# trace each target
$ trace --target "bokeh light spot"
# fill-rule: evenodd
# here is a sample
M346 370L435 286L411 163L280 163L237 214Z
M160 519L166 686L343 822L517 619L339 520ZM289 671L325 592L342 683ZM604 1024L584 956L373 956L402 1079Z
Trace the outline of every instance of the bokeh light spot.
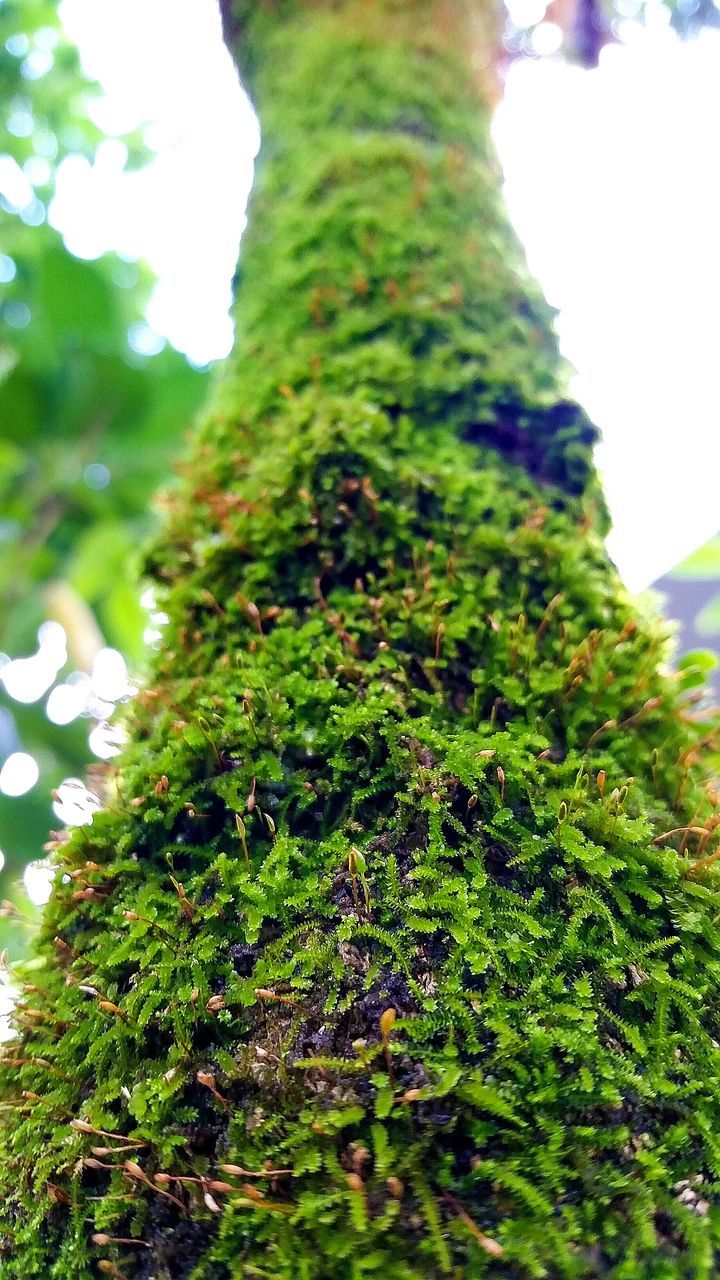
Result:
M24 886L29 899L35 906L44 906L49 900L56 869L45 860L32 862L26 866L23 877Z
M125 731L118 726L114 726L106 721L102 721L92 730L89 736L89 742L90 748L97 757L103 760L108 760L114 757L119 753L127 738Z
M16 797L26 794L37 783L39 776L39 767L33 756L25 752L15 752L8 756L0 770L0 791L7 796Z
M5 48L12 56L20 58L24 56L29 52L30 44L28 37L23 33L16 33L8 38L5 43Z
M137 323L128 330L128 342L133 351L144 356L151 356L159 354L165 346L165 339L147 324Z
M4 309L4 314L7 324L16 329L24 329L29 325L31 317L31 312L26 303L18 300L11 300L6 305Z
M26 109L19 108L12 111L8 117L6 122L6 126L8 130L13 136L21 138L29 137L33 131L33 118L31 112Z
M23 165L23 171L33 186L43 186L50 182L51 172L50 164L44 156L33 155L26 160Z
M88 790L84 782L77 778L66 778L54 793L53 811L56 817L66 825L72 827L92 824L93 815L101 806L98 796Z
M539 56L547 56L557 53L561 49L563 41L563 34L560 26L552 22L541 22L532 33L531 44L533 52Z
M100 699L113 703L117 702L132 695L134 691L133 686L129 684L127 669L123 655L113 648L103 648L98 653L93 664L92 681L95 692Z
M82 680L60 684L51 690L46 705L46 712L49 719L57 725L65 725L70 723L84 712L87 706L92 687L89 679L86 675Z
M66 635L63 627L55 621L45 621L38 630L38 651L33 656L8 660L4 654L0 663L0 680L9 696L18 702L28 704L38 701L53 684L59 671L67 660Z
M109 468L105 464L98 462L94 462L87 465L83 473L83 478L88 487L94 490L103 490L108 486L111 477Z
M21 67L21 73L27 80L37 80L43 77L53 66L54 59L50 50L42 47L36 47L29 52Z

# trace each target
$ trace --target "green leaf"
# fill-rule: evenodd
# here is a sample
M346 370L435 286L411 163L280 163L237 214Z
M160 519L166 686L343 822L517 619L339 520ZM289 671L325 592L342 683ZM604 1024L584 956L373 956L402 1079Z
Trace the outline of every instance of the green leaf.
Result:
M694 650L683 655L676 664L680 675L679 687L684 690L704 685L712 672L718 665L719 659L717 653L710 650Z
M714 596L700 611L695 617L695 628L700 635L708 637L720 635L720 594Z
M693 552L679 565L674 568L668 576L674 579L685 580L711 580L720 577L720 534Z

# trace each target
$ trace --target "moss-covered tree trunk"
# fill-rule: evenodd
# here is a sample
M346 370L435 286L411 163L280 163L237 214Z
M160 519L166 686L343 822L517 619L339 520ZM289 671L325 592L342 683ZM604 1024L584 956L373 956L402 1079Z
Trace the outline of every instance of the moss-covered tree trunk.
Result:
M184 1280L414 1280L534 1277L707 1278L719 1275L715 1181L720 1154L716 804L702 759L713 732L691 706L692 669L667 674L663 634L628 601L603 550L604 517L590 458L593 430L567 395L549 312L528 276L503 210L464 6L422 3L238 4L227 22L262 115L263 147L241 272L237 349L218 385L151 563L170 618L149 687L135 700L130 748L106 782L105 810L58 849L59 875L2 1068L3 1277L13 1280Z

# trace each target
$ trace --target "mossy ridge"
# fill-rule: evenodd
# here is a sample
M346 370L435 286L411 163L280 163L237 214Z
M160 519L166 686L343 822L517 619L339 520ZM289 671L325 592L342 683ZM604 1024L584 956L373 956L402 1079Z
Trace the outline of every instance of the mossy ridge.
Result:
M521 418L566 402L548 315L528 284L494 196L489 207L502 244L493 273L473 263L463 235L483 194L484 143L466 189L434 138L356 138L365 159L322 194L315 178L340 155L294 163L275 141L294 94L317 77L320 54L357 66L357 38L344 50L319 18L293 37L282 75L266 49L266 99L278 101L259 200L271 202L246 250L241 311L249 324L171 508L168 538L152 555L170 619L150 687L135 702L132 743L107 785L107 809L58 851L69 879L55 888L5 1071L3 1276L11 1280L121 1273L135 1280L269 1276L279 1280L517 1276L710 1277L717 1273L718 884L704 858L714 811L700 759L714 726L692 719L693 670L663 675L666 641L658 624L637 614L606 559L587 439L548 437L558 470L511 464L493 448L508 396ZM332 266L366 206L398 239L392 289L382 285L391 237L380 235L355 287L351 260ZM436 116L444 93L469 136L478 109L452 62L440 60L424 91ZM418 207L399 160L383 185L377 156L429 156L433 177ZM422 98L423 81L407 50L388 49L382 79ZM322 272L350 282L341 307L313 317ZM316 217L339 232L332 251L301 241ZM494 336L512 298L506 353ZM410 262L426 273L421 288L404 290ZM481 403L490 434L467 437ZM461 356L468 348L486 352L469 373ZM379 109L372 80L365 111Z

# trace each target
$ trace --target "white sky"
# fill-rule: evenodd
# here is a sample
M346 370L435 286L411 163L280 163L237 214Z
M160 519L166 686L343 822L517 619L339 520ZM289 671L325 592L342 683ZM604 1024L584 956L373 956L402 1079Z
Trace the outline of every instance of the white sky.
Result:
M558 323L563 349L578 370L573 389L604 432L598 456L614 520L610 548L632 590L645 586L720 528L720 414L719 361L720 229L720 33L710 32L682 46L666 28L660 4L649 32L628 27L627 43L605 49L598 71L584 72L551 59L514 65L496 124L496 138L506 174L508 203L533 269L561 314ZM123 175L123 147L106 142L93 168L76 158L64 162L52 216L73 251L90 258L109 248L146 257L160 279L147 316L153 327L200 364L228 353L232 335L227 305L258 132L222 45L214 0L61 0L60 11L70 37L79 44L87 71L102 82L106 95L95 116L107 133L118 133L142 123L158 157L144 173Z

